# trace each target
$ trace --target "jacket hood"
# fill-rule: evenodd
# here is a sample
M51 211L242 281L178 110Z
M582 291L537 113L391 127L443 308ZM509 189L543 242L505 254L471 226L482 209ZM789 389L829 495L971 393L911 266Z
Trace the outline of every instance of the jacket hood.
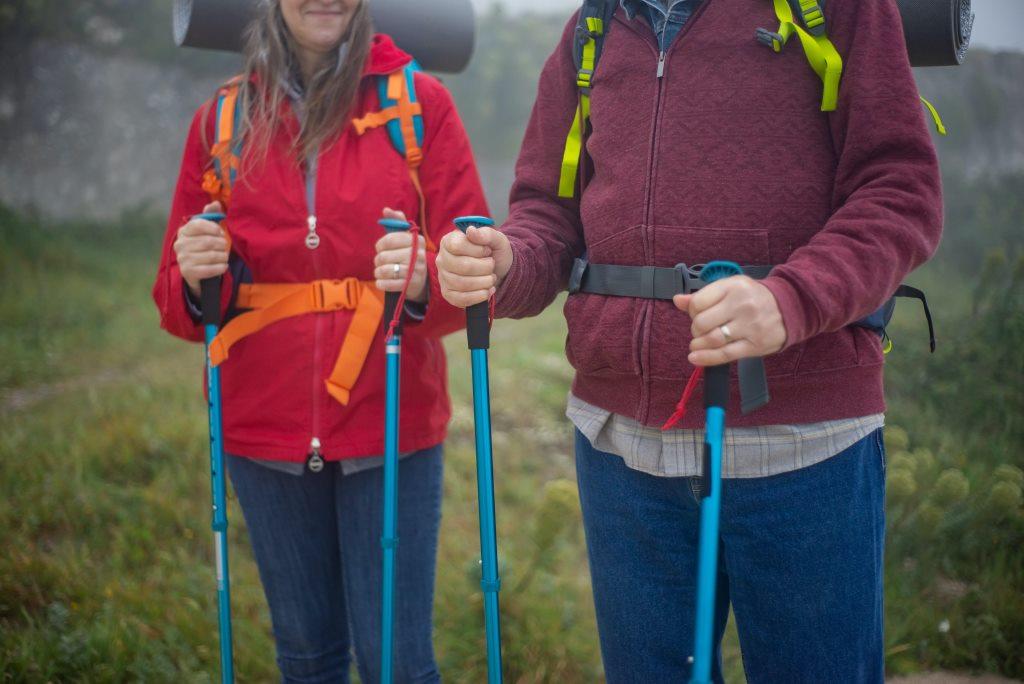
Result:
M376 34L372 40L370 51L364 70L364 76L372 76L390 74L402 68L413 60L412 56L398 47L390 36L383 34Z

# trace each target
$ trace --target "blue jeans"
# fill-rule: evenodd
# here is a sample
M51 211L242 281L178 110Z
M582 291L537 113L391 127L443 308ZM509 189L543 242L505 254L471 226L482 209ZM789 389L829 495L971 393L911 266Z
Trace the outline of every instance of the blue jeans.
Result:
M736 619L745 670L750 684L842 682L852 684L883 683L882 562L884 535L884 452L881 429L835 457L809 468L765 478L724 480L722 495L714 680L722 682L719 645L731 603ZM576 431L576 462L602 654L608 683L688 682L692 650L699 523L699 478L658 478L628 468L621 458L598 451Z
M296 476L267 468L240 457L228 456L228 470L243 511L269 607L283 683L348 683L353 645L361 680L368 684L380 681L382 484L382 467L343 476L336 462L327 464L323 471ZM442 447L438 446L401 459L399 471L399 501L394 666L395 682L440 682L432 644L432 611L442 491Z

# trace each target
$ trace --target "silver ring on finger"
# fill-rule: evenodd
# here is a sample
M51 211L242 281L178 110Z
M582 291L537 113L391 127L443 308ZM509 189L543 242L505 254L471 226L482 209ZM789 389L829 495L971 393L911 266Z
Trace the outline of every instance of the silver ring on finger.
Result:
M730 343L733 341L733 337L729 328L727 324L722 324L719 328L725 339L726 343Z
M393 274L394 278L398 278L401 272L401 265L399 264L393 264Z

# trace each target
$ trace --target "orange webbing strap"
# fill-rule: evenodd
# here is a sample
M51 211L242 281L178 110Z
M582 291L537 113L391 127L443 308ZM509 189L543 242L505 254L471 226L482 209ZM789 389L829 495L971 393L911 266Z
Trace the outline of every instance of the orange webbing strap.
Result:
M353 119L353 125L356 129L358 135L362 135L368 130L386 125L388 122L400 118L398 105L375 112L370 112L358 119ZM412 114L422 114L422 107L420 103L412 103Z
M437 248L431 239L427 231L426 201L418 171L423 159L423 153L418 141L415 128L414 117L423 113L421 103L411 101L407 86L405 69L392 73L388 77L386 94L388 98L398 103L376 112L370 112L358 119L352 121L358 135L362 135L368 130L383 126L394 120L398 119L405 150L405 156L411 180L418 196L420 213L418 223L425 228L422 233L427 251L437 252Z
M380 328L384 310L384 294L375 288L375 283L361 283L361 294L334 367L329 378L325 382L328 393L342 405L347 405L350 397L350 392L357 380L367 357L371 346Z
M331 376L325 381L329 394L342 404L348 403L351 390L359 376L383 316L383 295L373 283L349 278L342 280L320 280L304 284L243 284L239 286L237 306L251 310L236 317L223 327L210 345L211 366L217 366L228 358L230 349L237 342L280 320L308 313L321 313L342 310L355 310Z
M240 161L234 150L234 140L237 104L240 91L241 76L232 79L217 92L217 120L215 124L215 134L214 143L211 148L211 156L215 161L213 168L207 169L203 176L202 186L213 201L219 201L226 207L230 200L232 180L240 166Z
M419 224L424 226L423 235L426 247L430 251L438 251L425 229L429 225L426 213L426 201L419 175L418 170L423 160L423 153L418 141L413 117L422 110L420 104L411 102L407 86L405 72L392 73L388 82L388 97L398 101L397 107L401 131L405 147L405 154L411 180L417 193L420 204Z

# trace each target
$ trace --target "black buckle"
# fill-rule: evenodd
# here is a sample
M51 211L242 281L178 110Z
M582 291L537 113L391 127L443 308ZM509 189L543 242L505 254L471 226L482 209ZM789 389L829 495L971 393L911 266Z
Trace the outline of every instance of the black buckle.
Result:
M568 292L570 295L578 293L581 290L582 282L589 264L587 260L580 258L575 258L569 279L568 288Z
M776 44L778 44L780 50L784 42L784 40L782 35L764 28L758 28L755 35L758 42L761 44L774 50L776 49Z
M705 283L700 279L700 272L699 268L692 268L683 263L679 263L673 269L679 274L680 280L679 293L687 295L691 294L702 288Z

